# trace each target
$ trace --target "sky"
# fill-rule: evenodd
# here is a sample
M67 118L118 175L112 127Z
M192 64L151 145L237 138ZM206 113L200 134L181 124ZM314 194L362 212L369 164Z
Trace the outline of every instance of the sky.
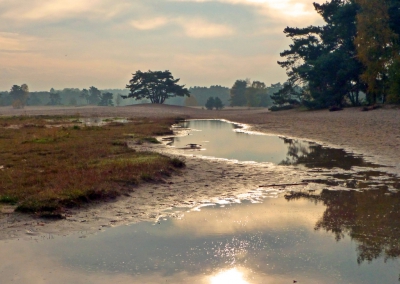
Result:
M304 27L313 24L321 24L319 15L313 9L312 0L131 0L0 0L0 90L9 90L12 85L28 84L31 91L70 88L87 88L93 85L100 89L115 88L122 90L137 70L145 71L168 70L186 86L202 86L219 85L231 87L237 79L250 79L264 82L268 85L286 81L285 70L275 63L280 59L279 53L288 48L290 41L282 31L287 26Z

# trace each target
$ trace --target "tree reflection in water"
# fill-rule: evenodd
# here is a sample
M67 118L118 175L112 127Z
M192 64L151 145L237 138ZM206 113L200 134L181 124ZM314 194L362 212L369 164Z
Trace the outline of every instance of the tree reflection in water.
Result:
M383 257L386 262L389 259L394 259L400 257L400 193L391 193L387 190L382 188L377 190L355 191L332 191L325 189L319 194L314 194L302 192L292 192L284 196L289 201L303 199L313 200L317 203L321 202L326 206L326 210L320 220L315 224L315 230L322 230L333 233L338 242L347 235L357 244L358 263L360 264L365 261L371 262L372 260Z
M337 168L345 170L350 170L353 166L374 168L381 167L377 165L367 162L361 157L352 155L347 153L342 149L325 148L321 145L310 142L306 142L282 137L281 138L288 147L287 158L279 163L281 165L302 165L308 168L314 168L319 167L328 169Z

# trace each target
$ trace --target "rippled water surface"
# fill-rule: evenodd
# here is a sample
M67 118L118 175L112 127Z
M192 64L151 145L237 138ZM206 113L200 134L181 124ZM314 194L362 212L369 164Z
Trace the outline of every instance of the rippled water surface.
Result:
M187 136L174 139L172 146L194 154L249 161L270 162L307 174L308 179L303 182L316 185L316 190L283 191L279 194L271 195L258 204L245 197L216 204L206 203L193 209L173 208L176 218L164 218L155 223L142 223L96 231L84 232L64 237L50 235L30 238L31 240L12 240L0 242L0 250L3 256L0 262L0 283L233 283L362 283L398 283L400 268L398 258L400 254L400 206L399 181L396 176L385 173L384 168L338 149L329 149L313 143L262 135L251 135L241 132L234 132L239 128L233 124L219 121L190 121L183 126L195 129ZM185 147L189 143L202 145L202 150Z

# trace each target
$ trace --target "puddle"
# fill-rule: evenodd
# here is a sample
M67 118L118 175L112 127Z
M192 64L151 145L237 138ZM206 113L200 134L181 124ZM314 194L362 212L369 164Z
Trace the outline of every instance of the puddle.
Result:
M110 229L94 234L85 232L67 237L32 237L36 242L13 241L0 242L0 249L4 255L8 255L7 262L0 265L0 280L4 283L194 283L292 283L381 283L397 283L399 268L396 258L400 253L398 249L398 233L399 207L394 200L382 193L377 194L349 192L340 193L330 191L313 198L308 196L293 198L266 198L264 202L255 204L244 202L239 204L209 205L198 211L182 212L184 218L169 218L154 224L145 222L134 225ZM370 200L383 201L382 207ZM389 222L394 217L395 222Z
M178 129L185 129L184 135L177 137L169 137L167 141L169 146L197 155L243 161L267 162L282 166L287 166L304 173L302 182L326 185L332 190L351 189L377 189L381 188L393 191L400 190L400 180L396 175L387 173L384 166L366 161L362 156L349 153L342 149L328 148L313 142L270 135L265 135L246 132L244 126L220 120L189 120L180 124ZM200 145L200 147L192 147L192 145Z
M314 143L274 136L247 134L242 126L222 121L199 120L186 122L178 128L189 135L166 139L173 149L189 155L204 156L262 163L272 163L282 177L282 184L278 187L270 184L250 189L245 193L224 198L220 197L190 201L187 208L173 208L160 215L154 223L147 222L105 229L101 228L64 237L26 233L31 241L19 240L0 241L0 251L9 257L0 261L0 283L205 283L209 284L236 283L398 283L400 269L398 261L400 254L400 180L396 175L386 173L383 166L367 162L363 158L339 149L330 149ZM298 177L297 184L285 184L285 174ZM202 146L194 148L190 144ZM246 162L242 169L246 172Z
M242 161L269 162L280 165L285 165L300 166L308 168L318 168L318 167L330 169L337 168L348 170L355 166L364 167L380 167L380 166L366 161L360 156L350 154L341 149L334 149L322 146L313 142L292 139L273 135L266 135L246 132L243 126L220 120L189 120L180 124L181 129L187 129L187 135L183 136L168 138L171 140L168 145L181 149L186 149L195 151L199 149L190 149L189 145L201 145L201 155Z

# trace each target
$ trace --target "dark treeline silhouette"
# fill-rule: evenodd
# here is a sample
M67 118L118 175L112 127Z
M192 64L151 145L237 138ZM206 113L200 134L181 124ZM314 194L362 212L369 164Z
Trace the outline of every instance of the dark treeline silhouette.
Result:
M305 28L289 27L285 28L284 32L293 42L288 49L279 54L285 59L277 63L287 70L288 80L285 88L275 94L275 98L283 103L291 103L287 100L297 97L308 108L324 108L334 106L341 107L347 105L357 106L363 103L360 99L360 94L366 93L366 103L373 104L380 102L400 103L400 50L399 46L400 24L400 0L331 0L323 4L313 3L315 10L323 19L326 25L320 26L309 26Z

